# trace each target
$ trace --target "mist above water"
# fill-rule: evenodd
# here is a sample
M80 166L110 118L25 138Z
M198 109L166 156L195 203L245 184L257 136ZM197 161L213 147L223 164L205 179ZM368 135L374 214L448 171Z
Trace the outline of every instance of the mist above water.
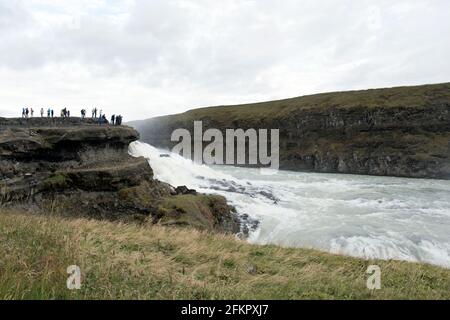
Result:
M272 175L263 175L259 169L244 168L225 166L212 166L198 165L176 154L170 154L170 157L159 157L168 153L141 142L135 142L130 145L130 155L148 157L156 178L175 186L184 185L205 193L215 193L225 196L241 216L246 216L259 221L258 227L251 231L247 241L252 243L273 244L293 247L312 248L364 258L394 259L423 262L450 267L450 181L425 179L415 179L336 174L304 173L288 171L280 171Z

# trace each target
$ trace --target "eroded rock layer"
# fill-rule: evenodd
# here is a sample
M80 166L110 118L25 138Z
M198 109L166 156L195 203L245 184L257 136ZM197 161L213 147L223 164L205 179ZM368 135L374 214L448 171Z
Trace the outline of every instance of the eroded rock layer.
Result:
M190 194L191 195L178 194L174 187L154 179L152 170L146 159L131 157L128 153L129 143L139 139L139 134L135 129L125 126L97 125L92 119L66 118L56 118L10 119L0 118L0 205L5 206L20 206L29 210L115 219L150 219L155 223L196 227L200 229L235 233L239 231L239 222L224 198L216 195Z
M203 129L216 128L222 131L225 137L225 129L280 129L280 169L319 172L361 174L427 178L450 179L450 83L431 85L320 94L276 101L244 105L212 107L191 110L185 113L129 123L140 131L142 140L155 146L170 149L175 143L170 141L172 132L179 128L187 128L193 135L193 123L197 120L203 122Z

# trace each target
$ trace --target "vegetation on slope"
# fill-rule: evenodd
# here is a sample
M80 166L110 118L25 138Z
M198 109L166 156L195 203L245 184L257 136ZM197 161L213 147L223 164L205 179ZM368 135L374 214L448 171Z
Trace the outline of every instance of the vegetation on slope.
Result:
M389 298L412 299L450 299L450 270L428 265L394 261L367 261L360 259L329 254L311 250L251 245L228 236L187 229L169 228L144 223L140 225L85 219L67 219L56 216L40 216L17 212L0 212L0 299L238 299L359 299L385 299ZM366 289L366 270L369 264L378 264L382 271L382 289L373 291ZM67 275L66 270L69 265L80 265L83 275L81 290L67 290L66 285Z
M388 108L403 107L419 107L440 105L446 103L450 103L450 83L439 84L388 88L339 92L333 92L310 95L287 99L256 103L236 105L209 107L190 110L184 113L176 115L177 119L183 121L213 116L215 120L224 119L233 119L242 121L251 120L256 116L260 119L266 119L283 118L293 112L300 110L312 109L319 110L329 108L341 108L345 109L357 107L373 108L376 107Z

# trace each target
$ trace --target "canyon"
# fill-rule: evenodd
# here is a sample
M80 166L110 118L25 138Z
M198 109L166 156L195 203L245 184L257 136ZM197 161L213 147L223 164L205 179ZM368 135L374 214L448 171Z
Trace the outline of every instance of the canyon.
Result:
M171 141L171 134L177 129L185 129L194 134L194 121L202 121L204 130L218 129L225 135L226 129L280 129L280 169L310 172L337 173L426 178L450 179L450 83L429 85L318 94L289 99L242 105L222 106L194 109L183 113L130 122L141 134L141 140L157 147L171 150L177 142Z

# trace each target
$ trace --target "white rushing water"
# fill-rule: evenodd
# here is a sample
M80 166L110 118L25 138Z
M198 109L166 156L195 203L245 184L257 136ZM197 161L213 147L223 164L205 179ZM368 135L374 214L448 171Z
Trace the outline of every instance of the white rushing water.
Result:
M175 186L184 185L205 193L216 193L225 196L241 215L246 215L260 222L257 228L251 232L248 240L253 243L272 244L295 247L314 248L336 253L366 258L394 259L425 262L450 268L450 181L334 174L306 173L287 171L280 171L272 175L263 175L259 169L240 168L227 166L216 166L210 167L196 164L175 154L165 157L159 155L169 153L140 142L136 142L130 145L130 153L135 156L143 156L149 159L156 178Z

